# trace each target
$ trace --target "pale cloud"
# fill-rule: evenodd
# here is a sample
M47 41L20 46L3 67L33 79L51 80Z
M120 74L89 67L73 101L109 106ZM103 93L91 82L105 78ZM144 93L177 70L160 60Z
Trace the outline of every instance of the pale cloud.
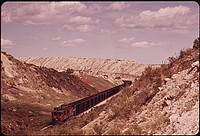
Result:
M56 41L60 41L61 39L61 37L54 37L50 40Z
M88 17L79 16L75 16L70 18L65 22L70 23L82 23L80 24L85 23L91 23L92 22L92 18Z
M63 30L68 31L73 31L86 32L90 32L96 29L96 26L94 25L89 24L77 25L74 26L65 24L63 27Z
M130 4L125 2L112 2L108 3L107 1L108 4L107 5L99 4L96 3L92 4L89 6L87 8L84 12L91 15L92 14L96 14L106 12L110 12L121 11L125 9L130 7Z
M130 5L128 3L122 2L115 2L106 7L106 9L111 10L122 10L128 8Z
M100 19L92 19L94 18L83 16L73 14L75 13L77 14L84 13L87 8L88 7L84 4L80 2L25 2L14 3L10 2L7 2L3 4L1 18L2 16L2 21L7 23L12 22L16 22L25 24L30 25L48 25L57 23L61 23L65 22L67 24L75 24L73 23L79 24L94 23L98 23Z
M7 22L7 23L11 22L15 22L32 25L44 25L51 24L59 22L67 21L72 15L74 13L80 12L84 11L87 7L83 4L79 2L18 2L20 3L12 2L5 2L2 6L2 15L1 13L2 20L3 22Z
M64 47L74 46L74 44L70 44L65 42L67 41L63 41L63 43L59 46Z
M95 4L91 4L90 7L89 5L85 11L85 13L92 15L90 14L96 14L100 13L105 10L103 6L101 4L93 3Z
M68 42L66 43L72 43L70 44L76 43L74 44L78 43L82 43L86 41L85 40L80 38L76 38L76 39L66 41Z
M85 40L80 38L75 38L75 39L63 41L60 45L62 47L68 47L82 44L86 41Z
M125 38L127 37L120 39L119 42L126 43L132 42L135 38L133 37Z
M161 44L163 43L158 43L143 41L140 42L135 42L130 45L131 47L140 48L148 48L156 46L165 46Z
M104 35L110 35L115 33L116 31L108 29L98 29L97 32L97 34Z
M14 45L13 41L6 39L1 38L1 47L4 48L8 48L6 49L11 48L12 48L13 44Z
M187 8L189 7L178 5L180 6L174 7L170 7L162 8L157 11L153 11L147 10L140 13L139 15L141 18L141 20L150 20L154 18L165 18L163 17L171 18L175 17L179 15L183 15L189 13L190 9L191 8Z
M163 30L167 30L176 28L177 29L182 29L187 28L188 25L191 25L195 23L197 19L197 16L193 15L190 14L190 8L185 6L183 6L179 5L181 6L172 7L168 7L159 9L158 11L154 11L148 10L142 12L137 15L126 16L122 16L118 18L115 20L115 24L116 24L122 27L131 28L155 28Z
M81 25L77 27L76 26L76 30L77 30L81 32L88 32L93 31L96 27L93 25Z
M72 46L84 43L86 41L84 39L80 38L74 38L76 39L68 40L63 41L61 45L59 45L65 47L68 46Z
M32 37L31 40L35 40L36 41L41 39L38 37Z
M106 29L100 29L100 31L99 32L104 35L111 33L110 32L110 30Z
M64 30L69 31L74 30L74 27L73 27L69 25L65 24L63 27Z
M47 51L49 49L47 48L43 48L42 51Z
M95 29L96 29L95 23L96 24L100 22L100 20L98 18L94 19L90 17L79 16L75 16L73 17L69 17L69 18L66 22L65 20L65 25L63 27L64 30L69 31L73 31L86 32L90 32L94 30Z
M94 22L95 23L99 23L100 21L101 20L97 18Z

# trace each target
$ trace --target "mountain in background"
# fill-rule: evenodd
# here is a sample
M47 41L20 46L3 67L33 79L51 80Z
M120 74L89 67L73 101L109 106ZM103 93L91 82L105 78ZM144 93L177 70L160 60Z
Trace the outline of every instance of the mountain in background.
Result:
M161 65L157 65L151 64L152 65L146 64L140 64L133 61L123 60L106 59L88 58L65 57L64 57L31 57L27 58L18 58L22 61L24 61L28 63L38 65L36 66L41 66L49 68L53 68L59 71L67 71L70 69L72 69L76 75L85 74L97 77L101 77L115 84L117 84L122 83L122 79L126 79L133 80L138 76L140 76L146 67L151 66L158 67Z
M98 134L113 135L117 134L128 135L151 135L155 134L178 135L194 135L198 133L199 129L199 38L193 42L193 48L189 48L180 51L179 56L168 57L169 64L153 65L143 65L132 62L126 64L125 61L112 60L100 60L94 59L93 63L88 62L81 59L75 59L75 61L68 63L74 67L64 67L64 58L56 64L55 58L49 59L49 63L56 69L43 67L43 63L39 66L20 61L5 53L1 53L1 119L1 129L4 134L11 135L15 134L24 135L44 135L48 134L57 135L93 135ZM54 107L62 103L76 100L98 92L103 88L108 88L127 76L133 77L133 82L131 86L123 89L116 95L105 101L100 105L92 108L93 110L75 117L71 118L62 124L49 127L46 127L51 120L51 112ZM103 80L106 78L114 83ZM60 67L59 72L55 70ZM81 60L81 64L77 61ZM48 64L46 60L44 64ZM92 66L90 69L88 66Z

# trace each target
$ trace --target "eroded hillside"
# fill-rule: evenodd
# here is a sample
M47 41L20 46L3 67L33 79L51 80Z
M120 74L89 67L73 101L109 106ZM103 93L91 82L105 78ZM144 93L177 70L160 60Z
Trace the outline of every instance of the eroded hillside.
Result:
M154 134L183 135L193 135L199 133L199 40L198 43L194 44L193 48L189 48L185 50L180 51L180 55L175 57L169 57L170 63L166 65L162 65L161 68L152 69L151 67L146 68L144 74L137 79L130 88L123 91L118 97L114 98L105 106L103 111L99 112L99 116L95 119L83 127L81 129L83 134L116 134L143 135L145 134L150 135Z
M74 73L78 75L81 73L98 77L101 77L113 83L120 83L122 79L134 79L138 76L141 75L144 70L147 66L160 66L158 65L154 65L140 64L133 61L123 60L100 59L92 58L86 58L66 57L39 57L33 58L35 57L31 57L27 58L18 58L28 63L34 64L40 66L44 66L48 68L53 68L59 71L65 71L69 68L75 70Z
M52 87L52 90L56 90L65 93L70 93L74 95L78 95L78 96L82 97L96 93L97 91L96 89L88 85L83 82L77 77L67 72L59 72L53 69L49 69L44 67L39 67L32 64L29 64L23 63L15 59L11 56L4 53L1 53L2 61L1 74L2 72L2 89L5 90L12 87L18 88L22 88L27 87L31 89L39 90L40 89L47 90Z
M93 107L89 112L72 117L65 122L45 129L41 129L47 126L51 119L50 110L48 104L52 105L62 101L59 100L69 101L73 97L66 97L66 94L58 93L54 93L59 90L55 81L55 86L50 86L52 81L46 80L50 77L52 78L59 73L66 73L74 77L73 72L69 69L65 72L52 73L53 69L41 68L37 67L39 70L47 69L47 73L43 72L43 76L42 80L34 81L35 83L39 84L42 89L38 90L37 85L33 90L32 86L27 84L33 77L26 76L23 78L20 76L29 71L34 72L36 66L24 63L11 61L9 55L6 55L1 58L8 56L1 65L1 70L4 76L2 76L2 89L1 96L3 96L3 100L1 100L2 122L2 129L4 133L9 134L45 135L49 134L54 135L64 135L68 134L73 135L113 135L117 134L138 135L148 135L159 134L175 135L180 134L182 135L197 134L199 130L199 39L197 39L192 48L180 51L179 56L169 57L169 64L163 64L159 67L146 67L140 76L136 78L130 87L126 88L99 106ZM86 77L85 73L79 72L79 77L83 77L82 81L90 83L94 77ZM20 97L18 100L37 100L40 98L37 104L23 103L15 100ZM25 66L26 70L19 72L15 66L19 66L14 63L19 63L22 67ZM37 97L31 91L36 90L37 94L42 94ZM49 88L49 86L55 88L47 90L43 88L44 86ZM49 90L50 91L54 91L53 95L48 96ZM48 91L46 95L40 92L45 90ZM62 88L61 89L65 87L61 83ZM18 86L23 86L22 88L18 88ZM61 95L65 95L65 97L61 97ZM27 86L24 85L25 81ZM49 73L54 75L48 75Z
M169 64L164 64L157 68L147 67L141 76L136 79L130 87L123 90L117 95L109 100L105 104L95 108L91 111L82 115L70 119L61 126L55 126L52 128L47 129L40 133L41 134L52 132L57 135L67 134L102 135L115 135L119 134L126 135L151 135L155 134L176 135L194 135L198 133L199 129L199 43L190 48L181 51L179 56L169 58Z
M1 120L2 132L5 134L9 134L26 133L30 127L37 127L38 123L42 126L40 122L45 124L52 119L50 114L52 109L60 104L65 103L72 101L94 94L98 92L98 90L82 81L77 76L73 75L69 72L59 72L53 69L49 69L44 67L39 67L32 64L28 64L20 61L16 59L10 55L5 53L6 52L1 52L1 110L2 116Z

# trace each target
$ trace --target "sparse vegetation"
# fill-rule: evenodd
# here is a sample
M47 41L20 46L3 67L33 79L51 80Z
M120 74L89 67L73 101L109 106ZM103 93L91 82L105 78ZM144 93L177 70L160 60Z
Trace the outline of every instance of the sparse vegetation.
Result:
M49 117L50 109L38 105L23 103L14 102L16 103L11 102L7 101L9 102L2 102L1 104L2 110L1 108L2 122L2 131L5 135L22 134L27 134L33 131L35 131L39 128L41 128L50 123L51 117L50 115Z
M199 45L199 39L194 41L193 49L189 48L190 49L181 50L179 56L173 57L169 57L169 64L163 64L159 67L155 68L149 67L146 68L142 75L136 78L131 87L125 89L121 92L115 97L108 101L106 105L102 105L95 108L90 112L81 116L77 117L72 117L66 122L60 125L54 126L50 128L43 131L37 131L50 123L51 117L50 113L53 107L65 101L72 101L78 98L76 97L67 97L62 94L52 94L53 89L48 89L43 92L49 94L49 96L42 94L38 94L39 100L41 105L33 104L21 103L23 102L18 103L12 102L8 100L3 100L1 104L2 118L2 133L9 135L20 134L31 135L43 135L47 134L56 135L81 135L85 133L81 128L82 128L98 117L102 110L102 109L106 111L110 110L114 113L108 117L106 121L110 122L114 120L127 122L132 117L138 115L138 113L142 112L142 107L147 105L159 91L157 87L161 87L164 83L164 78L170 78L174 74L186 69L190 68L192 63L199 60L199 51L198 53ZM154 110L152 116L155 116L155 120L150 120L144 117L146 124L140 125L137 124L136 121L131 122L128 126L114 124L110 126L109 130L100 124L93 126L94 131L98 134L102 134L105 132L109 135L128 134L132 135L149 134L154 134L159 131L170 122L169 117L165 115L159 110ZM189 101L186 105L185 110L187 111L191 110L192 106L194 105L194 101ZM184 93L184 91L177 93L175 100L181 97ZM180 85L181 89L189 88L190 84ZM6 83L8 82L14 86L15 86L15 82L8 81L2 82L6 88ZM46 82L51 85L58 82L52 82L50 79ZM161 98L165 96L167 92L162 92L164 93L160 93ZM56 78L54 74L53 75L54 70L51 70L52 78ZM59 82L63 82L65 79L61 78ZM51 106L45 106L43 105L51 103ZM122 133L123 128L127 128L127 130ZM44 77L47 78L48 76L44 74ZM69 74L70 72L66 73L66 72L62 74ZM81 87L77 89L82 89L85 87ZM38 79L39 83L42 80ZM26 95L31 97L30 94ZM22 97L20 97L26 99L28 98ZM151 116L150 114L145 116ZM40 84L41 86L44 84Z
M199 44L199 38L198 38L194 40L193 45L193 49L198 50L200 45L199 46L200 42Z
M116 76L115 79L121 79L121 77L120 76Z
M112 120L115 119L121 119L125 120L130 119L128 118L137 114L134 114L140 111L142 106L147 105L156 94L159 90L157 88L163 85L165 81L164 80L165 78L169 78L174 74L186 69L190 68L192 63L198 60L199 53L197 49L198 49L197 44L198 46L200 45L196 41L193 49L189 48L181 51L179 56L169 58L169 63L167 64L162 64L161 67L156 68L148 67L145 70L141 76L136 78L134 83L133 84L131 89L125 89L122 93L117 96L119 97L114 98L109 102L109 106L115 114L109 118ZM158 116L157 120L155 120L154 124L150 122L150 126L152 126L151 131L153 129L152 134L159 130L165 125L169 123L169 118L159 112L160 113L154 113ZM133 132L135 134L141 134L141 133L145 134L146 133L141 131L143 130L139 129L137 133ZM182 96L184 92L180 92L177 97L181 97ZM132 133L130 130L126 133ZM163 94L160 94L165 96L164 92ZM148 133L147 131L146 134Z
M114 126L108 131L108 135L120 135L121 133L120 132L120 128L116 126Z
M74 71L74 69L69 68L65 71L69 74L72 74Z
M150 126L149 126L152 132L155 133L159 130L161 130L162 126L163 128L164 126L169 124L170 120L169 118L161 113L162 112L158 110L154 113L155 114L153 115L158 117L154 119L157 119L155 120L152 122L151 122Z
M104 132L102 132L102 127L104 126L98 125L96 124L93 128L95 132L99 135L100 135Z

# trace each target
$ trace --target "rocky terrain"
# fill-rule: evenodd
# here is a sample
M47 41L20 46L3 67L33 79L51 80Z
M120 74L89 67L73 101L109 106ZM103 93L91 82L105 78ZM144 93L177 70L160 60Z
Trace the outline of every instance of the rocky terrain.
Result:
M154 70L150 68L146 69L144 76L139 78L133 85L133 86L123 92L117 97L112 100L107 106L105 106L104 110L100 112L98 117L83 127L82 128L82 133L87 134L125 134L138 135L145 134L150 135L154 134L161 135L159 134L176 135L196 135L199 131L199 50L199 43L193 46L193 49L190 48L180 52L180 56L174 57L171 61L167 66L168 70L166 72L166 66L162 65L161 67ZM138 81L141 82L141 79L146 80L143 78L149 78L150 80L143 81L148 88L141 87L137 90L134 86L138 87ZM159 80L154 77L160 76L162 81L160 85L152 88L149 84ZM153 95L148 95L153 92L157 92Z
M117 114L113 108L102 111L96 119L86 125L82 129L84 134L145 134L159 134L181 135L179 134L186 135L190 135L197 134L199 130L199 91L198 72L196 67L191 71L192 67L189 69L187 69L175 74L170 78L166 78L166 83L161 87L159 87L160 91L152 98L151 102L140 107L141 109L137 112L133 112L131 116L127 120L124 118L119 118L111 119ZM133 101L139 93L129 97L127 101Z
M70 93L74 95L78 95L82 97L85 96L92 94L97 93L97 90L81 81L79 78L66 72L59 72L53 69L49 69L44 67L39 67L32 64L29 64L23 63L15 59L11 56L4 53L1 53L2 61L1 60L2 64L1 70L3 80L1 80L2 84L2 89L4 90L8 90L8 89L13 87L15 88L19 88L23 90L23 88L27 88L35 90L44 89L42 90L47 90L52 87L52 90L56 90L65 93Z
M83 68L78 70L72 67L68 68L62 65L59 73L52 68L45 68L41 63L39 67L32 64L23 63L4 53L2 54L1 69L2 74L1 81L2 86L1 89L1 106L2 116L1 120L2 124L2 131L7 134L45 135L49 134L54 135L143 135L194 135L199 132L199 39L196 39L193 44L194 47L181 50L178 56L168 58L169 64L162 64L158 67L154 65L150 65L144 68L139 75L132 78L133 82L131 86L124 89L117 94L85 113L72 117L64 123L43 129L44 127L48 125L51 119L50 110L53 106L66 101L72 101L81 97L77 95L74 95L74 91L80 92L82 96L86 96L92 94L92 90L97 92L106 85L111 85L102 78L98 77L97 73L89 75L83 70L88 67L83 64L78 66ZM113 73L121 68L111 68L111 63L105 67ZM97 71L104 68L102 64L90 72ZM124 63L123 68L131 71L131 68L126 68ZM82 92L78 89L86 89ZM56 63L51 63L54 67ZM132 62L130 66L134 67ZM77 62L74 66L79 65ZM126 77L120 76L121 79Z
M86 135L152 135L156 134L159 135L163 134L166 135L196 135L199 131L199 41L198 38L195 45L195 41L193 47L185 50L181 50L179 56L169 57L169 64L163 64L159 67L154 68L150 67L145 68L145 70L142 75L136 78L130 87L126 88L106 102L98 107L96 107L91 111L80 116L71 118L61 126L55 126L45 130L40 133L41 134L52 132L56 135L70 134L79 135L83 134Z
M17 131L21 132L20 128L23 128L22 121L26 120L26 124L30 123L30 119L28 122L26 116L34 114L34 112L42 115L37 117L37 118L44 115L49 116L49 122L51 117L50 114L52 109L60 104L69 102L97 93L114 85L109 82L104 80L105 79L95 78L90 76L82 75L81 78L83 78L85 82L78 77L74 75L69 71L65 71L59 72L53 69L49 69L44 67L39 67L32 64L28 64L20 61L16 59L10 55L5 53L6 52L1 52L1 106L2 116L1 120L2 126L2 131L9 134L13 131L14 135ZM92 79L95 79L92 84L91 81ZM18 120L20 116L23 119ZM92 85L97 87L92 87ZM14 118L13 120L9 118ZM86 84L90 83L91 85ZM37 119L41 120L42 118Z
M74 73L78 75L81 73L83 73L97 77L101 77L105 79L110 81L110 82L118 84L121 83L122 79L130 79L134 80L137 76L141 75L143 70L148 66L160 66L158 65L154 65L140 64L133 61L123 60L102 59L92 58L86 58L66 57L30 57L28 58L19 58L19 59L28 63L34 64L39 66L43 66L49 68L53 68L59 71L65 71L69 68L74 70Z

